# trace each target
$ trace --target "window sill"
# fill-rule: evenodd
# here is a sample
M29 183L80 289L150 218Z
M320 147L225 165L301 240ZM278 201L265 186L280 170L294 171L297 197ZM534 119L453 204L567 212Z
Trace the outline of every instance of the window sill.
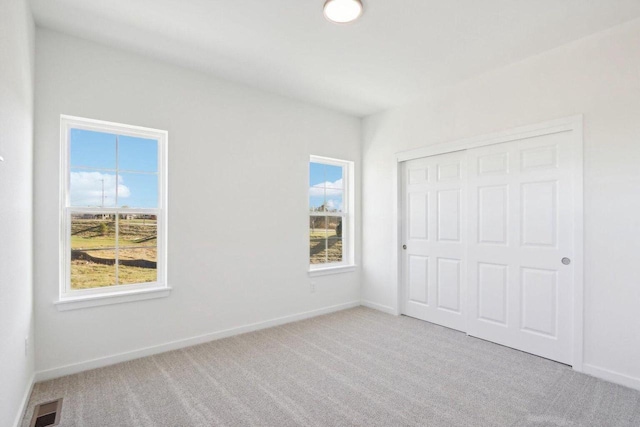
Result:
M103 294L87 296L88 295L73 297L62 298L54 302L58 311L65 311L100 306L138 301L165 297L169 296L172 289L168 287L146 289L109 293L111 294Z
M340 266L320 268L314 269L308 271L308 275L311 277L321 276L335 274L346 273L355 271L357 266L355 265L343 265L345 266Z

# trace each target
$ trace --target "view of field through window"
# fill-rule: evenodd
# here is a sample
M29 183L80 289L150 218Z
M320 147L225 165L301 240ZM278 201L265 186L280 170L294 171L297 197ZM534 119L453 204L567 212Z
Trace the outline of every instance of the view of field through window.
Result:
M71 289L80 289L127 284L153 282L157 281L157 222L154 216L118 215L118 241L116 246L116 215L88 214L73 214L71 221Z
M343 239L342 230L344 219L344 209L343 205L344 195L344 167L316 162L310 162L310 171L309 207L310 211L309 221L310 249L310 264L319 264L334 263L343 261Z
M156 140L140 138L86 130L72 129L70 135L70 242L70 283L71 289L81 289L153 282L157 281L157 215L154 209L158 207L158 149Z

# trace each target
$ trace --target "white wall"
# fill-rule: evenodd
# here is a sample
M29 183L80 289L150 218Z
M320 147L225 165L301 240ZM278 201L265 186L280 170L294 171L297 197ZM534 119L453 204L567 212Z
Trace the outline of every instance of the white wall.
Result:
M316 291L312 293L308 276L307 203L308 158L312 154L356 161L358 180L361 154L361 120L226 82L222 80L46 30L37 29L36 48L35 227L35 266L37 371L44 371L290 315L359 301L359 271L317 278ZM59 127L60 113L169 130L169 193L168 280L174 290L168 298L60 312L53 305L58 293L58 225Z
M34 25L25 0L1 0L0 5L0 155L6 160L0 164L0 420L14 420L20 415L23 399L30 387L34 368L33 358L32 237L32 192L33 108L33 45ZM31 348L25 356L25 340L28 336Z
M394 308L397 297L393 273L392 244L394 201L392 197L393 154L399 151L479 135L581 113L585 115L585 285L586 291L585 370L640 389L640 142L640 19L632 22L435 93L425 94L414 103L365 119L363 133L363 300Z

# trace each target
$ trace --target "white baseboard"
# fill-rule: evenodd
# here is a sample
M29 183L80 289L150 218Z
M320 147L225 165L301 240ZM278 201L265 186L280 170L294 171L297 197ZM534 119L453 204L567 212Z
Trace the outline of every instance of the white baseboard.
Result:
M291 315L220 331L154 346L78 363L36 372L35 377L35 382L39 382L98 368L153 355L183 348L245 333L280 325L355 307L362 305L359 301L355 301Z
M24 418L25 414L28 404L35 382L35 373L33 373L29 381L28 387L27 387L23 396L21 404L15 420L13 424L14 427L20 427Z
M370 308L389 314L395 315L399 315L399 314L394 308L366 300L362 300L360 305Z
M583 366L583 371L584 373L607 381L621 385L638 390L640 390L640 378L630 376L606 369L598 367L585 363Z

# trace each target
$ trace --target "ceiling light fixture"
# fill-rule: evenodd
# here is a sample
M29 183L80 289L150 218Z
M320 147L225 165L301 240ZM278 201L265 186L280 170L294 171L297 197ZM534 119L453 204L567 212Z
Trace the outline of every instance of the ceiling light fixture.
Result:
M332 22L342 24L354 21L362 15L363 7L361 0L326 0L324 7L324 15L326 19Z

